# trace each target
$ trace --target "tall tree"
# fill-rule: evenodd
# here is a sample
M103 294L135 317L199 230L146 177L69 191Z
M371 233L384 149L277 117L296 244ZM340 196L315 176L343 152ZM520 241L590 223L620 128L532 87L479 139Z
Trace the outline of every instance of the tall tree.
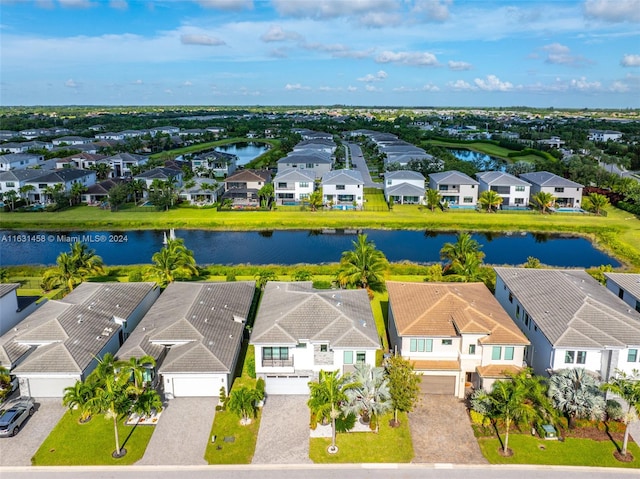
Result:
M312 192L309 196L308 200L312 211L317 211L321 206L322 208L323 200L322 189L317 189Z
M584 368L568 368L557 371L550 377L548 394L553 403L555 408L567 416L569 429L575 428L575 418L596 418L601 417L605 410L605 402L604 395L600 389L600 382Z
M11 204L11 210L13 211L15 208L15 203L18 198L19 198L19 193L14 190L9 190L4 193L4 199L9 201Z
M30 203L29 193L33 192L35 190L35 186L31 184L26 184L22 186L18 190L22 198L26 200L27 204L31 204Z
M92 398L94 393L92 385L89 383L77 380L74 386L70 386L64 389L64 393L62 403L71 410L78 410L80 414L79 420L83 423L88 421L91 417L90 399Z
M94 275L103 273L104 269L102 260L100 256L96 255L94 250L90 249L85 243L79 242L71 243L71 249L69 253L61 253L57 258L55 267L46 271L43 277L43 284L47 290L59 286L63 286L67 292L71 291L88 277Z
M393 422L394 426L399 425L398 416L398 411L407 412L411 412L417 403L420 394L419 377L415 372L411 362L399 355L394 355L386 361L385 367L389 380L389 390L394 410L394 418Z
M71 205L78 204L81 202L81 194L87 191L87 187L79 182L74 182L70 190L69 195Z
M270 208L271 204L275 197L275 192L273 183L266 183L258 192L259 201L262 208Z
M503 199L498 193L492 190L486 190L481 193L478 199L478 201L482 208L489 212L497 210L502 203Z
M543 214L546 213L549 208L552 207L556 200L556 198L550 193L541 191L532 196L533 203Z
M436 208L440 206L441 200L442 198L438 190L429 188L426 191L426 206L433 212Z
M628 447L629 429L630 424L635 421L640 413L640 370L634 369L630 375L620 370L616 370L616 375L607 382L602 385L602 389L615 395L623 399L627 405L627 411L624 416L625 430L623 440L623 444L621 452L622 456L626 456Z
M592 193L585 198L583 202L583 206L588 210L593 211L596 215L600 215L603 209L609 205L609 199L604 195L596 193Z
M375 244L371 241L367 241L367 234L359 234L356 242L352 242L354 249L350 251L343 252L340 262L340 268L337 275L338 282L344 286L353 286L374 291L380 291L384 290L384 275L387 269L388 262L383 252L376 249Z
M241 419L241 424L244 425L249 424L256 413L257 408L256 403L264 398L258 389L252 389L248 387L241 387L231 391L228 399L225 403L226 407L232 412L238 415Z
M153 264L150 269L150 273L155 279L161 287L165 287L170 283L174 282L178 278L190 278L198 273L192 250L187 249L184 245L184 240L179 239L169 239L163 248L152 256L152 260Z

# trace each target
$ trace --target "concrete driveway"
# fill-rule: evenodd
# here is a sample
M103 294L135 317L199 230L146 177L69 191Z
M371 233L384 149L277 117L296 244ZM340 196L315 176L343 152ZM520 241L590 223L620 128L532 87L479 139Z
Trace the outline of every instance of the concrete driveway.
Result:
M15 437L0 438L0 466L30 466L32 457L60 420L67 409L62 404L61 398L44 398L40 399L36 399L36 413L24 423L21 429Z
M218 403L218 397L195 397L191 398L174 398L165 403L164 408L156 426L141 426L145 427L156 427L144 455L136 464L141 465L205 465L204 453L208 442L215 414L215 407Z
M482 454L473 433L463 400L447 395L422 395L422 399L413 412L409 414L409 423L414 449L414 463L446 463L469 464L486 464L487 461Z
M309 441L310 437L309 422L309 410L307 406L308 396L302 395L278 396L268 396L262 411L262 415L255 452L252 462L254 464L296 464L313 463L309 458Z

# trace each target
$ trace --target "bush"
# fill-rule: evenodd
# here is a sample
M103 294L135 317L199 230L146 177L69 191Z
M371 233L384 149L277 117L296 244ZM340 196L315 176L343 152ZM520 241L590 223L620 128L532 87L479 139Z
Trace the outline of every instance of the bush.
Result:
M331 281L321 280L314 280L313 283L313 287L316 289L331 289L332 287L332 283Z
M141 282L143 279L142 272L139 270L133 270L129 272L128 277L128 281L131 282Z
M247 359L247 374L253 379L257 378L256 377L255 362L255 358L256 357L252 356Z
M226 281L229 282L235 282L236 280L236 274L234 270L228 270L226 274Z
M606 401L605 411L606 415L609 420L617 421L621 421L623 419L624 415L622 407L618 401L610 399Z
M487 427L489 426L491 422L489 418L486 416L472 409L469 413L470 414L470 418L472 423L480 426Z
M616 207L617 207L623 210L636 215L640 215L640 205L639 205L624 201L621 201L617 203Z

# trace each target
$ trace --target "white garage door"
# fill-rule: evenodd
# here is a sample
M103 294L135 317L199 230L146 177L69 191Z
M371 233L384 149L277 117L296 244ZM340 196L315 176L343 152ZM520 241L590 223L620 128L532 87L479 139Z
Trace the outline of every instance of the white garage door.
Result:
M270 375L266 375L265 380L265 390L268 395L309 395L309 390L308 383L312 380L310 376L301 375L297 376Z
M20 395L29 395L36 398L55 397L64 397L64 388L74 386L76 382L76 378L25 378L25 380L20 382Z
M454 395L455 393L456 376L432 376L422 375L420 384L421 392L425 394L443 394Z
M219 395L220 384L220 380L212 378L182 377L174 376L172 379L173 393L174 397L211 397ZM216 392L215 388L216 383L218 387Z

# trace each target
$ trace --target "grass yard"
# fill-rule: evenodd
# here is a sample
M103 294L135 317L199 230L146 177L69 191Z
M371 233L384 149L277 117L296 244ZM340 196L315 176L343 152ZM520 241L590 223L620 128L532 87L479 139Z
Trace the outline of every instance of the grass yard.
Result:
M93 417L87 424L78 424L78 415L67 411L63 417L42 444L32 459L32 464L38 466L115 465L131 465L142 458L154 430L154 426L126 426L123 420L118 421L118 429L121 446L127 450L127 454L123 458L115 459L110 455L115 449L115 438L112 419L107 420L102 415Z
M409 463L414 455L412 442L409 427L409 422L405 413L398 413L401 424L398 428L391 428L388 424L393 417L392 413L382 417L380 421L380 428L378 433L368 432L338 433L336 441L339 451L335 454L328 454L327 449L331 444L331 438L310 438L310 458L315 463Z
M209 441L205 451L205 460L210 464L250 464L255 450L260 421L260 412L258 412L258 417L252 421L252 423L246 426L240 425L239 417L229 411L216 411L213 425L210 437L216 436L215 442ZM234 442L224 442L225 437L234 437Z
M634 461L627 463L618 461L613 454L617 447L610 441L596 441L592 439L586 439L567 437L564 442L556 441L548 441L525 434L509 434L509 448L515 453L510 457L503 457L498 451L501 445L497 438L479 438L478 440L482 453L491 464L527 464L606 467L640 468L640 447L630 440L628 450L634 455Z

